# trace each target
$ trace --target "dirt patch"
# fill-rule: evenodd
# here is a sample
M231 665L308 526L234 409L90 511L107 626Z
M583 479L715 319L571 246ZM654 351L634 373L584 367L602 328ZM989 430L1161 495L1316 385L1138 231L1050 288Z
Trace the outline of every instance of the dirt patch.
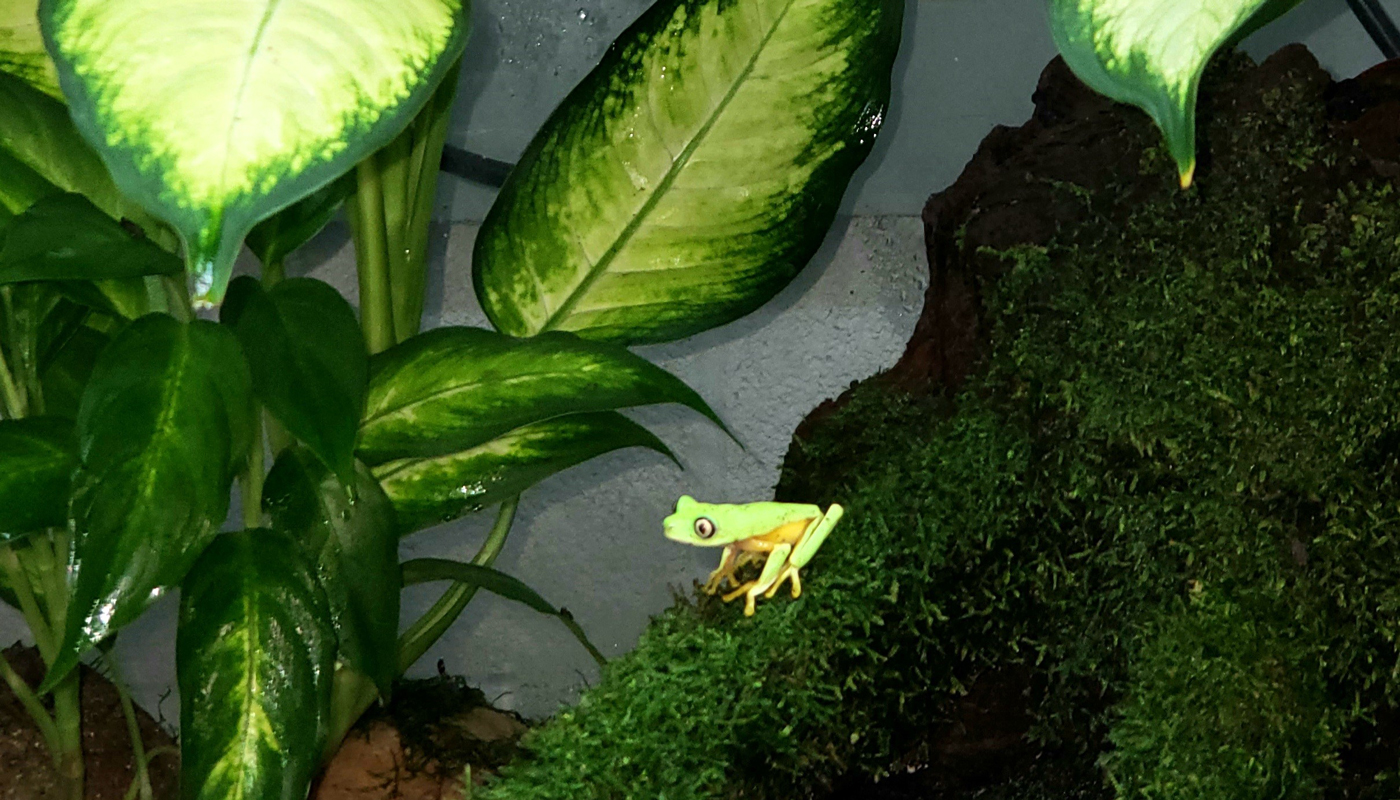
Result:
M491 708L482 692L467 686L462 678L444 675L441 664L439 677L427 680L402 682L396 686L393 700L387 708L373 710L358 722L312 791L313 800L455 800L462 797L463 779L469 764L473 783L478 785L518 754L516 743L528 727L519 716Z
M90 800L123 800L134 776L134 758L118 693L112 683L94 670L82 667L83 744L87 774L84 796ZM48 751L37 728L9 688L0 685L0 791L0 800L45 800L61 797ZM161 800L177 797L178 756L167 752L151 761L150 774L155 796ZM20 675L33 687L43 678L44 667L36 649L16 644L3 653ZM161 747L174 747L174 741L151 716L137 708L143 740L148 752Z

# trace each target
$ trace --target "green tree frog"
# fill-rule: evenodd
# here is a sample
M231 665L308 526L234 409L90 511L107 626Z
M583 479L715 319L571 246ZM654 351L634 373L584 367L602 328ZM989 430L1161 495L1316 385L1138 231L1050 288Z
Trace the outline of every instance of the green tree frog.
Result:
M738 587L723 596L725 603L745 594L745 616L755 614L755 601L759 594L772 599L785 579L790 581L792 598L800 597L801 585L798 571L808 563L843 515L842 506L833 503L824 514L817 505L768 502L741 504L711 504L698 502L689 496L681 496L676 505L675 512L663 521L664 534L668 539L693 545L724 547L719 567L711 573L703 589L708 594L717 594L726 580ZM734 575L739 566L761 560L765 562L759 579L740 584Z

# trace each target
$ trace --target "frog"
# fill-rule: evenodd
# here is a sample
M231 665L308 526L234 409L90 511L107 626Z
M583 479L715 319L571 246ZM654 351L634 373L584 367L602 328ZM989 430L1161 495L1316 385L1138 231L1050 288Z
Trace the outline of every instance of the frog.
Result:
M744 616L754 616L758 595L771 600L785 581L789 582L793 599L800 597L802 591L799 570L807 565L843 516L845 510L838 504L831 504L824 513L819 505L775 502L757 502L741 504L714 504L700 502L686 494L677 501L674 512L663 520L663 535L671 540L697 546L724 546L720 564L709 576L701 591L709 595L719 594L726 581L736 587L722 595L724 603L745 596ZM742 565L764 561L760 577L740 584L735 573Z

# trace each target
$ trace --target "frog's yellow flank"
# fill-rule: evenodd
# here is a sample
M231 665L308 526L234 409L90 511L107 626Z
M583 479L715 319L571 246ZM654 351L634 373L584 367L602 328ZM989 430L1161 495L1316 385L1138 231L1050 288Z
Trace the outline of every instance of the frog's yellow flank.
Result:
M824 513L817 505L765 502L733 505L700 503L687 495L678 500L675 511L662 522L666 538L697 546L724 546L720 566L711 573L703 589L708 594L718 593L726 581L737 586L722 597L727 602L745 595L745 616L754 615L756 598L761 594L772 599L784 581L790 581L793 599L801 595L799 570L808 563L843 515L842 507L833 503ZM762 560L765 564L758 579L740 585L734 575L740 566Z

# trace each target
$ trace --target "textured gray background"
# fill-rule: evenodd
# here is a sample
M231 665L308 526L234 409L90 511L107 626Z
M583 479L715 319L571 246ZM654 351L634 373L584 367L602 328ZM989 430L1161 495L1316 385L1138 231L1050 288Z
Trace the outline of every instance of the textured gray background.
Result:
M949 185L994 124L1021 124L1032 112L1030 97L1039 73L1053 54L1042 0L910 0L892 113L870 160L857 176L827 243L805 272L773 302L744 320L685 341L639 350L698 389L745 443L744 451L693 413L669 407L635 413L673 448L687 468L683 472L651 452L623 451L589 462L526 492L513 534L497 565L531 584L553 603L568 607L607 656L630 650L649 616L670 605L672 588L685 588L713 567L717 553L663 541L658 524L683 492L718 503L769 499L792 430L811 408L857 381L894 364L918 317L927 276L919 213L929 194ZM490 156L513 161L555 105L598 59L609 42L649 5L648 0L574 0L563 4L524 0L477 0L450 142ZM597 677L596 667L558 622L494 597L480 597L410 674L431 675L439 658L450 672L464 674L500 704L531 716L547 715ZM428 306L428 324L486 325L470 286L470 246L494 193L444 176ZM1350 76L1381 58L1341 0L1311 0L1245 43L1256 59L1293 40L1306 42L1335 76ZM138 701L172 721L179 717L173 686L175 602L168 597L122 635L118 649ZM291 271L323 278L355 297L353 258L343 226L334 225L294 259ZM434 555L470 558L491 520L484 516L459 521L405 541L403 557ZM405 594L405 625L432 602L435 589L419 587ZM25 637L19 615L0 607L0 642ZM1386 0L1391 13L1400 16L1400 0Z

